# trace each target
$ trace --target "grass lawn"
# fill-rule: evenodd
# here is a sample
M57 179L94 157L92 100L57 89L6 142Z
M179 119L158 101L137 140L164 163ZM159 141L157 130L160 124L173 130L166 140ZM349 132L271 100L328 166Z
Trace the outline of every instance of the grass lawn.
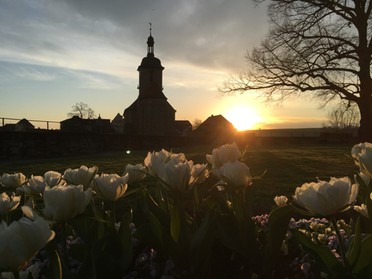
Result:
M306 182L316 181L317 178L328 181L331 176L338 177L348 176L352 178L358 171L358 169L349 155L352 145L328 145L300 145L263 147L261 146L248 146L246 162L250 168L252 176L260 176L266 169L266 173L261 180L255 180L252 186L252 193L255 213L262 213L270 211L273 205L273 198L277 195L285 195L290 196L294 193L294 189ZM99 172L123 174L126 164L142 163L148 151L132 151L129 155L124 151L121 152L80 156L78 157L65 157L50 159L29 160L17 161L4 161L0 162L0 175L4 173L23 172L26 176L37 175L43 175L46 171L53 170L63 173L66 168L76 168L82 165L91 166L95 165L99 167ZM173 150L175 152L185 152L187 159L192 160L196 163L206 163L205 154L212 152L212 147L201 146L203 147L190 147Z

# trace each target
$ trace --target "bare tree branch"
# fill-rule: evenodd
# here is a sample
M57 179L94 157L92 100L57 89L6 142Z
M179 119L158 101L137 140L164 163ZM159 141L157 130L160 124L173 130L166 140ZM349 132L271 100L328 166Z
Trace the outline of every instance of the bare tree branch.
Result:
M371 77L372 49L372 0L271 0L268 9L270 20L270 30L266 39L246 56L248 65L246 70L236 74L228 80L220 90L224 93L244 93L248 91L259 92L261 97L269 101L281 101L287 98L307 94L318 99L325 104L337 98L355 103L359 109L361 116L360 132L364 138L372 140L372 81Z
M96 117L94 110L91 108L86 104L82 102L79 102L72 106L72 111L67 114L69 118L70 117L77 116L81 118L90 119L92 119Z

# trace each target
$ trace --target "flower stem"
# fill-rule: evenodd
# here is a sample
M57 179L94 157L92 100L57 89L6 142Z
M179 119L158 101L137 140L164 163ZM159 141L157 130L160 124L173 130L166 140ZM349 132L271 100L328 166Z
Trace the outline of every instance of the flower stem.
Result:
M62 226L61 230L62 229L61 235L62 239L62 248L63 258L66 265L67 265L68 260L67 249L67 236L66 227L66 223L62 223L61 226Z
M349 263L346 257L344 242L337 225L337 221L333 215L330 219L333 227L336 233L339 244L341 257L342 257L343 264L345 268L348 275L351 275Z
M113 224L115 228L116 220L116 214L115 205L115 201L113 201L112 204L112 212Z

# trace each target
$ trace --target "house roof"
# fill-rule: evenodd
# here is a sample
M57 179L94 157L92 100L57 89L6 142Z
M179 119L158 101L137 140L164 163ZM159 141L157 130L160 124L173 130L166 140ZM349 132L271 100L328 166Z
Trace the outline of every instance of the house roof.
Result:
M231 122L229 122L226 118L221 115L215 115L217 116L211 115L213 116L208 117L205 121L201 123L197 129L196 128L195 133L212 133L225 131L232 132L236 132L236 129Z
M24 118L20 120L16 125L21 125L25 127L27 126L31 128L34 128L34 125L30 123L27 119Z

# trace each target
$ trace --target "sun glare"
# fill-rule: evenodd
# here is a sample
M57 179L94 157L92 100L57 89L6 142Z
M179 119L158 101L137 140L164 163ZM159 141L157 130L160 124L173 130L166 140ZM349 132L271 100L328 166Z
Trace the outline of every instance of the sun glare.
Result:
M245 106L240 106L238 107L234 107L228 110L226 114L226 119L230 121L238 131L241 131L253 129L257 129L260 122L262 122L262 118L254 108Z

